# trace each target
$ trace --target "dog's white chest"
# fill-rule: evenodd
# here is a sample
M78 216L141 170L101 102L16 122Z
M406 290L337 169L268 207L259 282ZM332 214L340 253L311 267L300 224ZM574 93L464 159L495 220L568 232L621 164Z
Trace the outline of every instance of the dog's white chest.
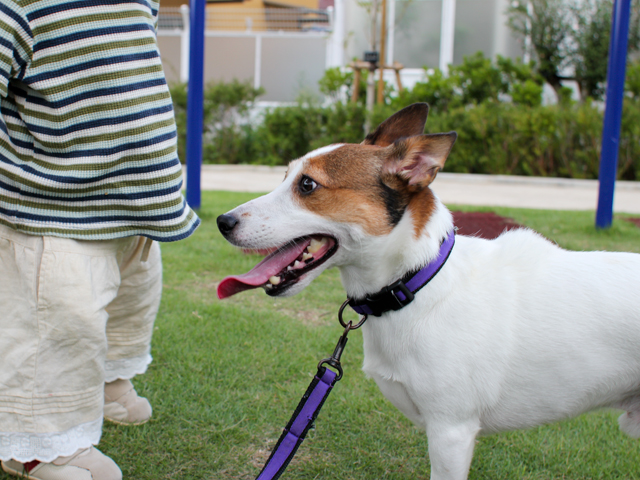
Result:
M385 351L382 343L378 341L381 337L365 329L363 333L364 341L364 362L363 369L365 373L375 381L383 395L408 418L419 427L425 428L424 419L408 388L404 376L407 371L401 370L405 360L398 357L398 352Z

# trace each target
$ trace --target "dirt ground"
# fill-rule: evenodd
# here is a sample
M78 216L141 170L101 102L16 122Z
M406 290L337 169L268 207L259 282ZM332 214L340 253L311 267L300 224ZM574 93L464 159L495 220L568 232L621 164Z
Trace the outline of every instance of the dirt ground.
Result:
M640 228L640 218L630 217L628 217L623 219L634 224Z
M492 212L469 212L453 211L454 225L459 228L457 233L462 235L477 236L488 239L495 238L505 231L522 227L511 219L500 216Z

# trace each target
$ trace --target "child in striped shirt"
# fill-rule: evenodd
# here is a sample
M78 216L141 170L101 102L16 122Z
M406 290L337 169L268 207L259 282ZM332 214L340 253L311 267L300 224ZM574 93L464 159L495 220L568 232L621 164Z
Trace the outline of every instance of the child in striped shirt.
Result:
M181 196L181 167L177 156L175 119L156 41L158 6L155 0L0 0L0 309L0 459L5 472L37 479L117 480L123 477L116 463L93 447L100 439L103 417L124 424L141 424L151 416L150 404L136 393L129 379L144 372L150 361L151 334L162 287L159 242L181 240L194 232L200 221Z

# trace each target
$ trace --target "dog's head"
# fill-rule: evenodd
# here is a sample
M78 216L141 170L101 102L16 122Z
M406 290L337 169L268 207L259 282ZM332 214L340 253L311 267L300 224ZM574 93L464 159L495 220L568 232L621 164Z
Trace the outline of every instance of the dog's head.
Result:
M271 193L242 205L217 218L219 229L229 242L245 249L268 250L273 251L249 273L224 279L218 287L218 297L223 298L251 288L263 287L270 296L292 295L303 289L326 268L370 261L366 257L380 253L383 244L391 237L420 237L435 207L435 198L428 187L442 167L456 139L456 132L425 135L424 131L429 105L422 103L406 107L386 120L360 144L336 144L318 149L290 163L283 183Z

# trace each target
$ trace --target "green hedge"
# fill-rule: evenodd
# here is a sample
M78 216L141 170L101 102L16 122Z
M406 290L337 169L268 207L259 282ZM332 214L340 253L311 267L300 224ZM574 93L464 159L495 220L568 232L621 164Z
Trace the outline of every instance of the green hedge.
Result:
M457 131L458 139L446 164L445 171L463 173L506 174L578 178L597 178L598 174L603 115L600 109L589 103L566 106L550 106L528 107L496 102L451 109L445 112L431 111L426 128L427 132ZM266 115L263 123L255 129L258 136L268 132L268 150L250 159L236 159L243 163L285 164L315 148L332 143L359 143L363 138L364 109L360 106L338 104L325 108L299 106L275 109ZM624 106L619 162L619 178L627 180L640 179L640 103L629 99ZM394 111L390 107L377 108L371 119L371 125L377 125Z
M203 162L208 163L242 163L242 159L252 158L255 153L252 140L253 129L249 122L251 104L258 96L264 93L263 89L256 89L249 83L236 80L228 83L220 82L212 82L205 85L203 104ZM178 154L182 162L186 162L186 134L187 84L176 84L171 86L171 90L178 133Z
M459 138L446 165L446 171L466 173L482 173L587 178L597 178L602 120L602 114L591 105L577 105L570 108L554 106L524 108L509 104L483 104L473 108L460 108L441 115L435 113L428 126L429 132L457 130Z
M445 171L467 173L504 174L583 178L597 178L603 118L602 110L592 103L545 106L529 106L503 102L488 101L479 104L450 108L444 111L432 109L426 128L427 132L458 131L458 140L445 166ZM210 163L283 165L313 149L332 143L358 143L363 139L366 114L363 105L344 104L339 102L327 107L312 105L302 105L274 108L265 113L262 123L255 125L245 122L227 123L216 130L209 126L205 134L204 163ZM619 160L619 179L638 180L640 176L640 100L626 98L624 107ZM403 105L378 107L371 115L371 125L376 125Z

